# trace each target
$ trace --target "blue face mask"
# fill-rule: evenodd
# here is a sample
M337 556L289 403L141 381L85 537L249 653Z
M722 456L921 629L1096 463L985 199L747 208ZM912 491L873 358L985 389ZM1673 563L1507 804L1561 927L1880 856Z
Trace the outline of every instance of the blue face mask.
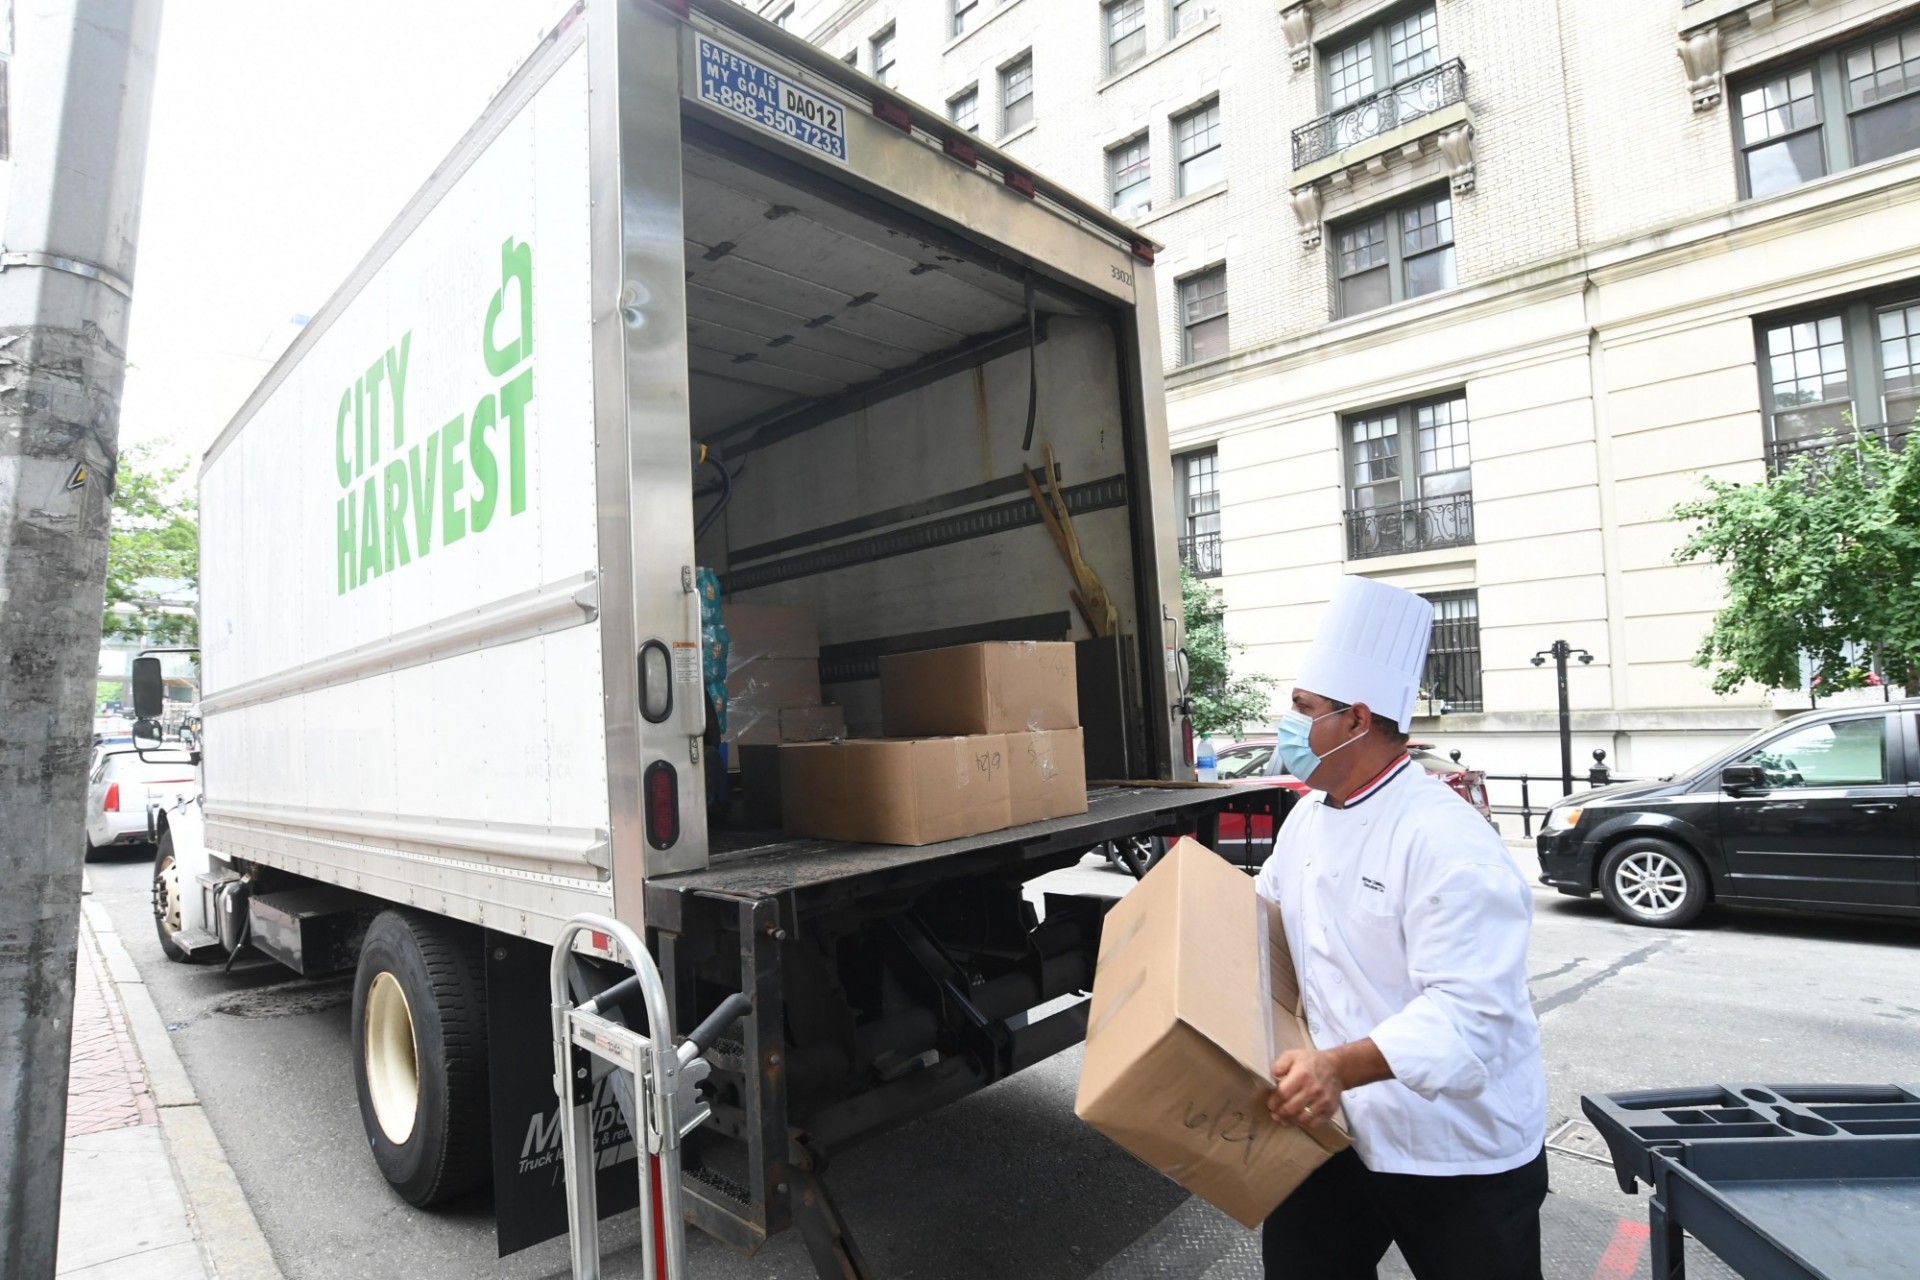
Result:
M1310 745L1311 728L1321 719L1341 713L1335 711L1311 718L1297 711L1289 710L1281 716L1276 726L1276 751L1283 765L1292 776L1306 783L1320 766L1324 758L1314 752ZM1330 755L1358 740L1361 735L1357 735L1329 750Z

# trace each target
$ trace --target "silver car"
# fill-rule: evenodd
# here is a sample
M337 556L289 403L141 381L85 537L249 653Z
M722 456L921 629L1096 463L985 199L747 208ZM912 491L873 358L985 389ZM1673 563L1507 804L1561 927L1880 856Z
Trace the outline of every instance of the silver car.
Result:
M89 852L116 845L141 844L149 841L149 811L151 804L167 802L184 790L189 791L198 784L189 754L175 748L149 751L145 760L131 747L110 746L96 753L90 777L86 813L86 835Z

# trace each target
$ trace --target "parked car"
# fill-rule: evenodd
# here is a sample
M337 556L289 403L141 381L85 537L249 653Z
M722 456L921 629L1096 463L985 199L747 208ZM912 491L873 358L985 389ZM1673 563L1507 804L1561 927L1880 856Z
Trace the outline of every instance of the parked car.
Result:
M1271 736L1244 739L1217 751L1218 780L1234 784L1274 781L1303 796L1309 789L1304 783L1288 774L1269 779L1264 775L1276 744ZM1430 743L1409 742L1408 751L1414 762L1454 790L1498 830L1487 796L1484 773L1440 756ZM1272 820L1258 816L1250 818L1225 813L1220 818L1219 851L1236 863L1259 857L1272 847Z
M130 747L113 748L97 753L89 779L85 829L89 853L109 846L147 843L150 837L149 810L152 805L169 801L179 790L197 785L190 756L175 749L148 751L146 759Z
M1543 882L1570 896L1590 896L1597 888L1620 919L1647 926L1676 927L1694 920L1709 901L1920 916L1920 858L1916 854L1914 786L1920 785L1920 744L1915 735L1920 698L1900 702L1803 713L1666 780L1601 788L1571 797L1552 808L1537 842Z

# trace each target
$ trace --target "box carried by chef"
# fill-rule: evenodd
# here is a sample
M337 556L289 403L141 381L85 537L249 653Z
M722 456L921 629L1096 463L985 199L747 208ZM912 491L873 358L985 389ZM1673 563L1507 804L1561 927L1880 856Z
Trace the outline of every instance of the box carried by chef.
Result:
M1255 1227L1324 1161L1350 1144L1342 1117L1320 1130L1286 1127L1271 1120L1266 1103L1274 1087L1270 1066L1286 1050L1311 1046L1278 907L1258 896L1249 877L1191 839L1183 839L1104 919L1075 1114L1136 1156L1247 1226Z

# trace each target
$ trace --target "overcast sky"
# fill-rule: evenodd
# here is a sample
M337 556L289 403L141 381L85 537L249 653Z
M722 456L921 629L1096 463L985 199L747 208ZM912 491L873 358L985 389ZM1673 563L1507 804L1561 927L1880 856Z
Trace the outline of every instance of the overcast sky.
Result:
M140 233L121 433L122 445L169 438L195 462L296 331L293 316L315 314L546 31L565 4L542 0L167 0L164 11Z

